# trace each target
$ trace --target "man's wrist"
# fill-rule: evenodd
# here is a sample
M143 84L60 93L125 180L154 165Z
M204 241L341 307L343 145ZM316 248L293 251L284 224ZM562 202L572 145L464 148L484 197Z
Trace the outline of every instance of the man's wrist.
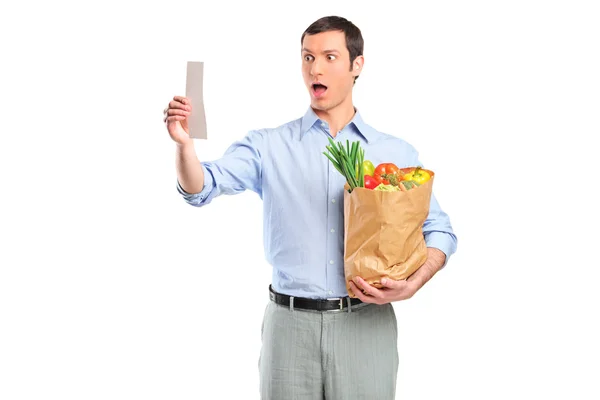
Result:
M176 143L176 147L178 152L183 155L188 155L186 154L194 153L195 155L195 150L194 143L192 139L189 140L184 143Z

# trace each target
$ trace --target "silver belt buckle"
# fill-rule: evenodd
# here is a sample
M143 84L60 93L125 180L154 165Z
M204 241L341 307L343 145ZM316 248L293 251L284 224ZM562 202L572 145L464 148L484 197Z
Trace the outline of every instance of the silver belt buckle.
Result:
M343 298L329 298L326 300L339 300L340 308L340 310L343 310Z

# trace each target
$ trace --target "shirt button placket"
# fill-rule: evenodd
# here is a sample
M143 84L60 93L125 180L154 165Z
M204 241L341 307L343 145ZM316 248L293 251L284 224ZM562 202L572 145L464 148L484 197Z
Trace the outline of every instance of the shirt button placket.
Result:
M331 248L334 241L331 235L326 242L327 244L326 252L327 258L327 262L325 267L326 271L326 279L325 286L327 289L327 295L331 295L332 293L330 282L331 271L330 267L334 262L331 256ZM331 222L334 211L333 203L335 203L335 199L331 198L331 190L332 172L333 168L328 161L327 174L327 195L331 202L328 206L327 219L327 225L331 230Z
M331 195L337 192L334 186L337 181L335 174L340 173L330 165L328 165L328 193L330 200L328 216L328 224L330 235L327 247L328 262L326 267L327 271L327 279L326 286L328 289L328 295L333 295L331 278L336 276L335 270L336 266L336 255L337 241L335 237L337 217L339 205L336 203L336 199Z

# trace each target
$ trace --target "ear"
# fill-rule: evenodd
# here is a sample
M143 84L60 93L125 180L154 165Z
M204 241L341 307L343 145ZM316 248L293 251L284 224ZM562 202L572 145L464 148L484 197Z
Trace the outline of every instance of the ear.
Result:
M364 63L364 56L361 55L356 57L352 64L352 72L355 77L359 75L362 71Z

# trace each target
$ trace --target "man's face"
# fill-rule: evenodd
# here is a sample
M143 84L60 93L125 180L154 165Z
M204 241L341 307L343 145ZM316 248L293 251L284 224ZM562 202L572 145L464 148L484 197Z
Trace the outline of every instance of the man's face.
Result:
M311 106L316 109L326 111L335 107L344 101L351 93L355 77L359 74L362 67L362 56L358 56L351 68L348 50L346 46L345 35L342 31L330 31L312 35L306 35L303 40L302 53L302 71L305 84L309 91L311 99Z

